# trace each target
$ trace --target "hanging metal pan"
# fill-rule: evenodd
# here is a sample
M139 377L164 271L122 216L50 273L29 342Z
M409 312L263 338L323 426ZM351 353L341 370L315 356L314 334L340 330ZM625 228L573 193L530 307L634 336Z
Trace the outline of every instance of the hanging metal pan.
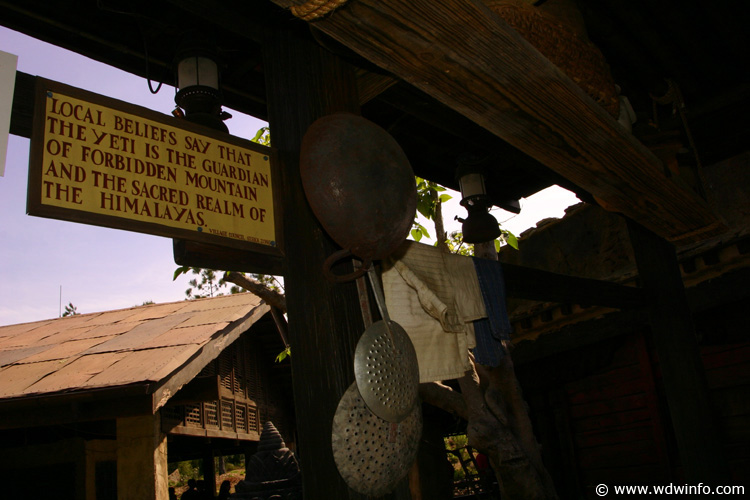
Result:
M399 423L392 423L382 419L371 412L360 395L357 385L353 383L342 396L334 416L332 430L332 447L334 460L342 477L349 487L362 494L377 497L382 496L393 490L407 474L417 455L422 428L421 405L415 405L408 417Z
M418 387L419 373L414 348L406 332L396 322L390 322L390 333L385 322L381 320L366 329L359 341L355 352L354 367L357 386L369 409L381 418L391 422L399 422L408 416L413 408L418 402Z
M309 127L302 141L300 157L300 174L306 196L313 212L331 238L344 250L328 260L324 272L333 281L347 281L362 275L372 261L387 257L402 243L410 231L416 210L417 197L414 174L406 155L394 139L382 128L360 116L346 113L337 113L320 118ZM362 269L346 276L332 276L329 266L350 253L366 262Z
M374 269L370 268L368 273L377 303L383 319L374 323L366 329L355 348L354 369L357 387L363 399L371 411L379 417L390 422L400 422L410 415L414 406L418 404L419 370L415 349L407 333L399 324L390 320L385 304L385 298L377 275Z

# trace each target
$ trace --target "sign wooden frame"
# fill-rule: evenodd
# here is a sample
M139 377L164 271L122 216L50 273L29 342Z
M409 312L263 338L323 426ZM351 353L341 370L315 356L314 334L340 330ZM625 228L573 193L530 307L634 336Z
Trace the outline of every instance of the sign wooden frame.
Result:
M241 249L279 257L284 255L282 223L281 180L274 149L131 104L46 79L37 78L30 158L27 213L31 215L132 231Z

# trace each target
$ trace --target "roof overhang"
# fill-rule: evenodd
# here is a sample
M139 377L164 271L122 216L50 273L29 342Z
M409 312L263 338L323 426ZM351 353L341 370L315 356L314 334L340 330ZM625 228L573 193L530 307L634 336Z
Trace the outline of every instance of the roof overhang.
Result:
M182 363L171 368L168 374L156 380L148 380L126 384L81 388L74 387L54 392L34 393L0 399L0 429L39 426L154 414L177 394L183 400L199 397L212 398L217 395L208 390L197 377L206 365L217 358L224 350L260 321L270 311L271 307L256 298L245 314L213 333L207 330L210 338ZM276 328L269 314L268 325L257 327L264 329ZM61 318L53 322L66 323L66 318ZM54 372L46 377L55 377ZM217 318L221 318L219 308ZM183 318L189 317L182 313Z
M526 196L554 183L575 191L582 199L626 215L661 236L678 243L700 239L721 230L721 223L704 200L671 174L647 148L623 129L562 73L479 0L431 2L352 0L322 19L308 23L295 19L287 8L299 0L247 2L179 1L156 3L109 0L92 5L82 0L64 7L39 0L31 0L22 6L1 4L2 24L116 67L158 81L173 83L175 46L185 28L198 26L215 36L223 57L222 87L227 106L264 119L268 115L262 47L273 30L290 29L337 52L356 66L363 115L387 129L405 149L417 175L455 188L456 156L472 148L492 152L497 160L488 174L489 193L496 204ZM622 84L638 112L650 114L654 85L671 75L683 88L695 144L708 165L746 149L748 129L742 110L747 110L749 87L742 84L743 68L727 59L741 54L746 35L742 16L722 6L703 7L665 0L649 6L619 2L603 5L591 0L578 1L590 35L610 64L615 81ZM673 118L661 128L679 134L685 132L679 118ZM668 11L668 22L658 16Z
M311 24L381 68L397 76L545 165L592 195L606 209L624 214L662 237L675 242L693 241L714 235L725 228L704 200L668 174L660 160L611 117L578 86L479 0L413 1L358 0ZM273 0L285 9L299 3L291 0Z

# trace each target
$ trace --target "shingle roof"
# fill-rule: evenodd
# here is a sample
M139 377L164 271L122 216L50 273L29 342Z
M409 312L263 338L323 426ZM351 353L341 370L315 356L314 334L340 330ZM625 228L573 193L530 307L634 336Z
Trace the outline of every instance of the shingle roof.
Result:
M214 298L145 306L0 327L0 401L24 397L57 394L140 384L150 384L148 392L153 394L159 388L163 388L154 405L161 406L180 386L165 388L169 380L180 371L189 370L188 380L271 308L250 292Z

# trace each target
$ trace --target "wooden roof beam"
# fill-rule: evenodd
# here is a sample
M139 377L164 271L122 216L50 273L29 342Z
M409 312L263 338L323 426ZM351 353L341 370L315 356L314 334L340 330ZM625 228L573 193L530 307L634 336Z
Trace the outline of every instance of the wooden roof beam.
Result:
M638 308L645 306L647 302L642 289L607 281L564 275L508 263L501 263L508 297L540 301L557 302L571 304L579 304L585 306L599 306L626 309Z
M394 85L398 83L398 80L388 75L379 74L364 70L359 70L356 72L359 102L361 106L374 99L381 94Z
M390 73L410 83L542 163L595 196L607 209L624 214L660 236L676 243L696 241L720 232L723 226L706 202L667 175L660 161L559 70L479 0L351 0L341 8L311 24ZM284 8L303 3L299 0L271 0Z

